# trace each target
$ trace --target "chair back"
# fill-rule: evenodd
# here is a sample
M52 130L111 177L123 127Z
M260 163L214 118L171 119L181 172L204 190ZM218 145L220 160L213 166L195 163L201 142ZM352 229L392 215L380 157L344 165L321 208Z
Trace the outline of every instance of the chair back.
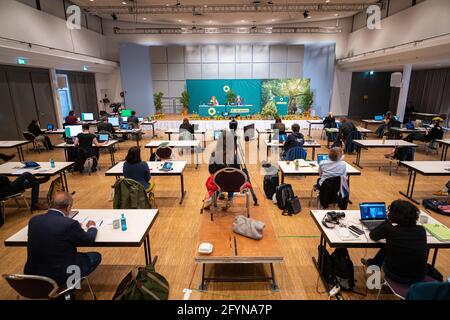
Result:
M26 140L30 141L34 141L36 139L35 135L30 132L26 131L24 133L23 131L23 136Z
M329 205L333 204L337 204L341 210L346 210L348 203L348 193L346 197L340 194L341 186L341 176L333 177L328 178L324 181L322 183L319 188L319 199L320 203L324 209L328 209ZM349 192L349 190L346 191Z
M422 282L411 285L407 293L406 300L450 300L450 282L439 282L435 281L431 282Z
M52 181L49 189L47 194L47 198L48 204L50 204L56 194L56 193L64 191L63 190L62 180L61 177L58 177Z
M172 148L165 146L161 146L157 148L155 153L158 160L167 160L171 158L172 154Z
M247 177L244 172L240 170L235 168L229 167L222 169L215 173L214 178L214 182L218 187L221 192L241 192L243 188L247 181Z
M57 292L59 288L56 282L52 279L47 277L31 275L13 274L6 274L2 276L14 290L20 295L26 298L31 299L45 299L54 298L58 295Z
M116 181L114 188L114 194L113 205L114 209L151 209L151 205L148 198L146 191L143 185L132 179L128 179L124 178Z
M287 151L284 157L286 161L293 161L298 159L302 159L306 160L307 156L307 153L305 149L301 147L293 147Z

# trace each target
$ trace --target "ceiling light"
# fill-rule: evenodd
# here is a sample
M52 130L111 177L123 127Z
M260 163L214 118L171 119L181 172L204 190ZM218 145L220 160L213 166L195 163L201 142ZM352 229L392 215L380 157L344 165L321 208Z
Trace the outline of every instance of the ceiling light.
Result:
M336 17L340 15L337 13L333 16L337 16Z
M126 1L122 1L122 4L125 5L128 3Z
M147 20L147 18L145 17L143 17L142 20Z
M331 0L326 0L326 3L329 3L330 1Z

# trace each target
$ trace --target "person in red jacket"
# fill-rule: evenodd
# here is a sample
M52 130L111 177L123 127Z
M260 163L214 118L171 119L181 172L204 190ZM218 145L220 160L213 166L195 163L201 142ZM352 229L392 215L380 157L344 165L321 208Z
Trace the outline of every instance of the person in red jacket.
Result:
M75 115L74 111L70 111L68 116L66 117L65 122L66 125L73 125L77 124L78 120L76 116Z

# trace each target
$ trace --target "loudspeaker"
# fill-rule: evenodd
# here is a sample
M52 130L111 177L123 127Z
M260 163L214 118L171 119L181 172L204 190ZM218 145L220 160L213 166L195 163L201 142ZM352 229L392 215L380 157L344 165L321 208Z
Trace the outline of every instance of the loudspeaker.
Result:
M402 73L400 72L396 72L391 74L391 79L390 86L393 87L402 87Z

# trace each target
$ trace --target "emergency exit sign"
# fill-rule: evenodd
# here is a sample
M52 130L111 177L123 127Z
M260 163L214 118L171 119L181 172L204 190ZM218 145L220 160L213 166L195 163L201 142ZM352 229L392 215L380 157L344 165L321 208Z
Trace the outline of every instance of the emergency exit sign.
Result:
M27 64L27 60L26 58L18 57L17 59L17 63L20 65L25 65Z

